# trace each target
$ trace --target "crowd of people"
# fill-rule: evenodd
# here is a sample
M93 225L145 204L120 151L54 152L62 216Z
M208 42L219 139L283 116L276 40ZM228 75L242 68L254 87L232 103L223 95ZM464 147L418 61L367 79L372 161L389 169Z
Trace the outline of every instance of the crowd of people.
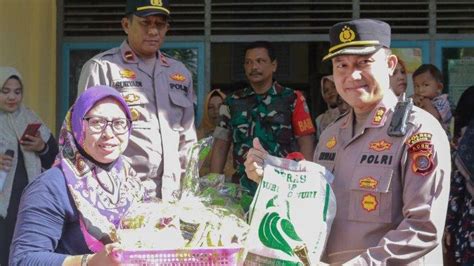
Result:
M403 61L391 52L391 27L381 20L361 19L336 23L329 31L330 48L323 61L332 63L332 72L322 77L320 91L328 110L313 119L303 92L284 86L274 79L279 62L273 45L266 41L255 41L246 46L243 68L248 82L246 86L226 94L218 89L211 90L206 97L202 121L196 122L194 111L195 94L191 74L184 64L159 51L168 32L171 15L168 1L150 1L127 0L126 11L121 22L126 37L120 46L101 53L87 61L80 74L77 99L68 111L57 140L37 115L22 104L26 87L19 72L11 67L0 67L0 174L0 219L0 265L119 265L121 260L114 255L119 246L112 237L121 218L133 203L153 198L174 201L180 197L181 180L188 162L188 150L198 139L213 138L212 148L201 169L200 175L224 174L227 181L237 183L252 196L262 179L263 165L267 155L308 160L325 167L336 176L332 185L337 201L337 213L328 238L322 261L329 264L371 265L386 264L439 264L444 259L446 264L472 265L474 261L473 201L474 183L474 119L473 115L474 86L465 90L454 111L445 90L441 71L432 64L423 64L413 73L414 95L407 95L407 69ZM41 125L36 132L23 135L32 123ZM449 129L454 119L454 131Z

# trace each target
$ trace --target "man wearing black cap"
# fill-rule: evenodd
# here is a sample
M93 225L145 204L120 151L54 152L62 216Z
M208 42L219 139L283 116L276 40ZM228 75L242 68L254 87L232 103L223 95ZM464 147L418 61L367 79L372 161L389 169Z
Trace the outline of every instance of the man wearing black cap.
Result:
M122 95L130 107L133 121L133 129L129 144L124 154L131 160L132 165L150 193L166 200L174 200L180 188L180 178L184 171L187 150L196 140L193 105L194 97L192 75L181 62L167 56L159 51L169 28L170 11L168 0L127 0L126 13L121 22L123 29L127 35L127 39L118 47L97 55L86 63L81 72L78 88L79 92L95 85L108 85L117 89Z
M390 26L385 22L366 19L360 19L336 24L330 30L330 50L323 60L332 60L334 81L339 94L351 107L350 111L327 128L321 135L313 160L329 169L335 176L332 186L336 196L337 213L330 232L322 260L328 263L353 265L408 264L438 264L442 263L441 242L447 208L451 167L449 142L441 126L430 114L412 105L410 101L397 102L397 98L390 89L389 76L393 74L398 59L390 51ZM246 171L250 179L260 180L261 164L266 151L254 146L247 158Z

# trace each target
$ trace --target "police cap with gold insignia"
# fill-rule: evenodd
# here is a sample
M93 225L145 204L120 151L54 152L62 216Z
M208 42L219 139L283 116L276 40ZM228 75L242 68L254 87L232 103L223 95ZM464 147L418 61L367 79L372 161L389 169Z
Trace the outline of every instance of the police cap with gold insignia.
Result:
M169 18L170 14L169 5L169 0L127 0L126 15L133 14L140 17L144 17L154 15L163 15Z
M390 48L391 36L391 28L386 22L370 19L359 19L350 21L338 23L332 26L329 32L330 42L329 52L323 59L323 61L327 60L339 55L363 55L372 54L382 47Z

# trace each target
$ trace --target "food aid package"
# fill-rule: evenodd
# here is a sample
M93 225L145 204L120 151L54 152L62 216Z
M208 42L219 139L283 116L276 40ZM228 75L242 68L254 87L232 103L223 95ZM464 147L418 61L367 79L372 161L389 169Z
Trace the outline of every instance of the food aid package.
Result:
M246 244L247 254L244 265L318 265L336 212L336 204L335 197L330 185L334 177L330 171L318 164L307 161L295 161L271 156L267 156L264 163L264 173L251 205L249 213L250 230Z

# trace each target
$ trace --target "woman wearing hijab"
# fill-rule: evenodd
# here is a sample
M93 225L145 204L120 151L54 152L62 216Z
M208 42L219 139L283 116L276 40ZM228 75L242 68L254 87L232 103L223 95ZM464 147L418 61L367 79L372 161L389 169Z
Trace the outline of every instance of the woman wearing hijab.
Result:
M316 125L316 131L317 129L316 136L318 140L323 130L330 124L336 120L340 115L337 102L338 94L335 87L334 81L332 75L322 76L321 83L321 94L323 99L326 103L328 108L327 111L321 114L317 117L315 121Z
M11 67L0 67L0 147L0 170L5 176L0 185L0 265L8 265L9 249L13 235L21 195L27 184L31 182L45 169L50 168L58 151L56 142L50 131L37 115L22 104L24 92L23 84L21 76L17 70ZM26 136L26 139L21 140L21 136L29 123L41 123L38 134L33 136ZM10 150L10 155L5 154L7 150Z
M212 135L216 126L218 122L219 116L219 109L223 102L226 96L220 89L213 89L207 94L204 105L203 116L200 126L197 131L198 140Z
M133 202L141 201L144 196L144 191L129 164L123 159L122 154L128 144L131 128L131 116L127 104L115 89L105 86L96 86L87 90L81 95L68 113L60 133L60 151L54 167L44 173L26 188L21 201L16 229L11 248L10 265L113 265L119 262L112 254L117 245L113 241L113 232L118 226L121 218Z
M390 77L390 86L396 96L399 96L406 92L407 88L407 69L405 64L403 60L401 60L398 56L398 60L397 65L393 73Z
M197 136L199 140L206 137L212 136L215 128L219 121L219 109L223 102L226 96L220 89L215 89L210 91L207 95L205 100L204 107L203 117L200 126L197 130ZM228 153L228 157L224 169L224 175L227 177L231 177L234 171L232 164L232 153ZM210 173L209 169L210 165L210 154L203 163L200 170L201 177Z

